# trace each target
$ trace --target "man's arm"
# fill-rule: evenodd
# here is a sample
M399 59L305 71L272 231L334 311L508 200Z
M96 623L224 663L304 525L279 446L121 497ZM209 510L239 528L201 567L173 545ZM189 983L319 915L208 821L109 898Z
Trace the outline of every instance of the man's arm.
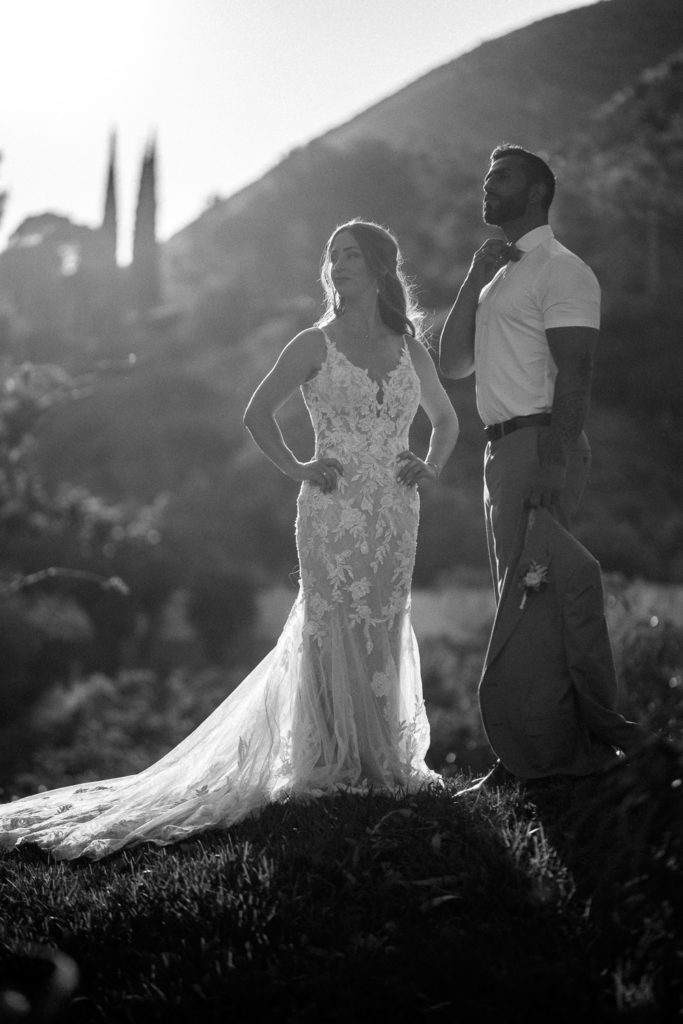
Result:
M446 320L440 337L439 354L439 367L442 374L450 379L459 379L469 376L474 370L474 345L477 307L481 290L492 278L501 266L500 257L507 244L503 239L491 238L486 241L474 255L471 265L453 306Z
M558 368L554 391L551 425L539 435L539 450L540 468L538 473L529 483L526 496L527 503L531 508L540 506L550 508L558 503L566 481L567 454L576 442L584 428L589 408L594 355L599 335L598 329L583 327L559 327L546 329L546 335L551 354Z

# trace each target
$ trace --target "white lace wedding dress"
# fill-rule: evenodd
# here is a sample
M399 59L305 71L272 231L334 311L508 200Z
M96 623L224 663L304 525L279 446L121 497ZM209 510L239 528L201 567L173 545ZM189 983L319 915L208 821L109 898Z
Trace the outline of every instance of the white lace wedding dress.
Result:
M419 513L419 493L397 482L397 454L408 447L408 432L419 403L420 385L406 346L394 370L380 384L344 356L326 336L326 357L320 372L301 388L315 429L317 455L338 458L345 468L337 489L329 495L305 481L299 493L296 533L301 575L301 589L275 648L197 729L159 761L137 775L59 788L0 806L0 846L35 843L60 858L101 857L143 841L166 845L208 828L229 826L268 802L291 796L315 796L345 787L415 788L440 778L424 765L430 732L423 701L418 651L410 620L410 592Z

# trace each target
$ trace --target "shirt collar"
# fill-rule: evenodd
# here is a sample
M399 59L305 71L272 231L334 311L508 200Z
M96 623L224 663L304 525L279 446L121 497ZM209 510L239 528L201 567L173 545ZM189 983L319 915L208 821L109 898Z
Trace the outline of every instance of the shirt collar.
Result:
M515 243L518 249L524 253L528 252L554 237L554 234L549 224L544 224L522 235Z

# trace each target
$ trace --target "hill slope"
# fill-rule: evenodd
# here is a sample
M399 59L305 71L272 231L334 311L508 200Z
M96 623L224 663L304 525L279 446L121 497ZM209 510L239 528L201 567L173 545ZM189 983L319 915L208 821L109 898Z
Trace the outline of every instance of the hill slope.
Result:
M603 283L605 318L591 426L596 458L579 532L606 567L663 579L683 577L683 500L674 466L683 447L676 388L680 326L676 281L683 270L680 221L673 198L680 180L680 62L661 59L683 44L683 4L676 0L605 0L597 5L554 17L478 48L291 156L254 185L208 211L165 246L169 289L188 315L173 346L161 344L129 388L95 395L78 424L53 419L42 443L44 466L54 479L81 474L93 487L116 493L169 491L175 530L206 530L227 558L258 564L268 573L288 571L295 562L292 528L295 486L272 468L243 434L239 415L250 393L287 339L316 318L320 303L316 279L320 247L333 224L358 213L388 222L398 231L423 299L437 326L482 235L479 211L480 166L492 142L475 128L485 124L495 140L514 122L523 141L553 143L561 185L552 217L563 240L595 266ZM424 494L417 580L423 586L445 567L486 563L480 511L480 469L483 440L470 381L448 386L463 426L460 445L438 488ZM466 172L458 173L446 152L420 152L424 131L437 124L440 138L459 141ZM310 432L299 401L285 411L295 447L310 444ZM652 203L649 148L656 153L662 186ZM154 394L154 430L148 429L139 397ZM173 397L189 393L178 381L187 378L196 397L191 413ZM92 438L93 456L76 452L77 435ZM467 103L458 108L455 84L468 81ZM391 136L374 139L372 125L379 115ZM413 432L418 452L426 437L423 419ZM399 138L414 151L399 150L390 144ZM534 103L542 96L542 117Z
M369 138L383 140L398 149L420 152L434 150L451 158L460 169L481 165L496 142L506 139L550 152L571 132L577 129L599 103L631 82L643 68L659 62L683 39L683 4L675 0L605 0L599 3L546 18L486 43L428 74L324 136L323 140L345 147Z
M683 5L677 0L604 0L600 3L554 16L484 44L427 75L290 156L255 184L214 206L166 243L166 262L173 299L192 304L198 293L214 296L217 289L228 290L234 301L225 303L227 333L235 320L236 292L257 316L262 313L264 288L278 302L302 293L316 300L315 271L321 246L334 224L357 214L388 222L399 233L423 283L430 274L430 248L446 246L463 260L473 233L479 226L478 208L470 208L488 152L504 138L554 153L614 93L629 85L643 69L658 63L683 43ZM427 221L441 224L442 237L423 239Z

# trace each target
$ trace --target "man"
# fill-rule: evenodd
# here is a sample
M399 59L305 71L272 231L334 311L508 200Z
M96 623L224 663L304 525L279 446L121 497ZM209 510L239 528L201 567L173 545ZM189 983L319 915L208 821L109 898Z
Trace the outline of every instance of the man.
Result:
M605 621L598 563L567 532L578 506L590 465L590 448L583 429L589 406L593 359L599 331L600 290L592 270L555 239L547 219L555 188L555 177L545 161L517 145L496 147L484 180L483 221L500 228L506 238L488 238L477 251L440 336L440 367L444 375L458 380L475 372L477 404L488 440L485 456L484 489L487 541L498 608L479 689L480 707L489 740L500 761L480 785L516 778L531 779L556 775L581 776L605 769L618 758L618 751L635 750L645 734L615 712L617 687Z
M495 589L498 597L525 508L546 507L568 528L579 503L590 465L590 449L583 429L589 405L593 358L599 330L600 290L592 270L555 239L547 219L555 188L555 177L544 160L518 146L506 145L494 149L484 183L483 221L501 228L506 238L488 238L478 250L443 329L440 342L440 369L445 376L459 380L475 371L477 403L489 443L485 454L484 489L487 537Z

